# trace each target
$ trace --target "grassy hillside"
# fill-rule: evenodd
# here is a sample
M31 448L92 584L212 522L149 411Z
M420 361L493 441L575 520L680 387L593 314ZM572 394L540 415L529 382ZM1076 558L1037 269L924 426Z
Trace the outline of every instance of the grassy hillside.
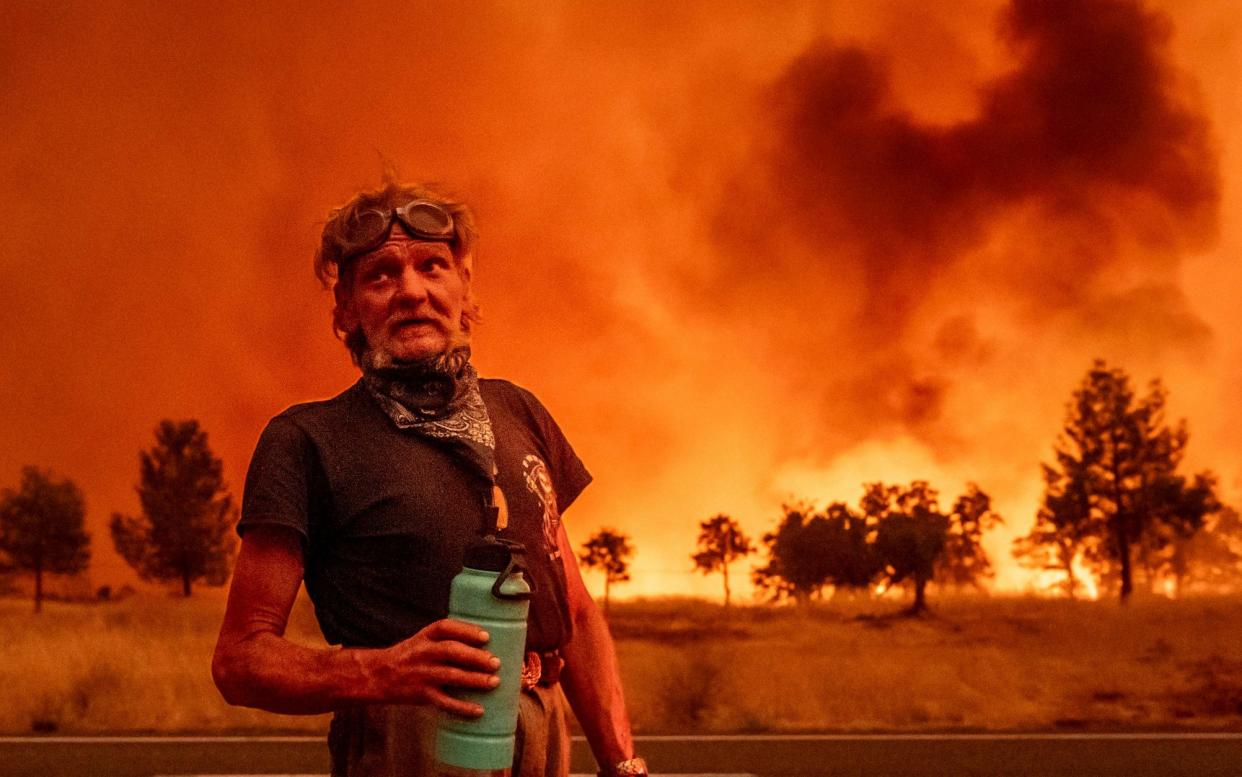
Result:
M930 616L918 619L900 618L873 602L849 608L826 607L805 612L751 608L723 617L720 608L703 605L623 606L614 609L613 625L619 644L635 724L643 729L733 731L1087 728L1242 727L1242 600L1142 601L1122 610L1115 602L1075 602L1034 599L959 599L940 602Z
M961 599L937 601L932 616L913 620L893 616L894 602L795 609L741 607L726 615L720 607L699 602L669 601L614 604L612 615L632 717L641 731L909 730L955 728L1242 728L1242 599L1146 600L1123 609L1113 602L1068 602L1031 599ZM219 699L209 676L209 660L224 601L217 591L191 598L139 595L120 602L89 604L47 603L43 615L34 616L27 601L0 599L0 732L224 731L265 730L324 732L328 718L280 716L229 707ZM288 636L304 644L323 644L308 607L300 601Z

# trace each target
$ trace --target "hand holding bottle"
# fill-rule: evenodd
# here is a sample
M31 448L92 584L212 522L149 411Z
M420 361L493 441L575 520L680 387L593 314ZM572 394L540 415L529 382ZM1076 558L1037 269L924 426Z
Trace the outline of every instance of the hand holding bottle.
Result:
M443 619L430 624L409 638L377 653L371 674L381 689L381 695L392 703L431 704L446 712L470 718L477 718L483 714L483 709L479 704L456 699L448 693L448 688L490 690L499 684L499 659L479 646L487 643L489 635L477 626L457 620Z

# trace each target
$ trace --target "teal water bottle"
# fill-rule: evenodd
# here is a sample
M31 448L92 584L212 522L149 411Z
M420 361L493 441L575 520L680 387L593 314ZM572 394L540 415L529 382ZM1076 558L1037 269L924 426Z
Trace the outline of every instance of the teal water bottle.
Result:
M463 569L451 582L448 617L478 625L490 634L486 649L500 659L499 685L493 689L461 691L454 696L483 706L484 714L477 719L466 719L441 712L437 731L436 756L439 763L460 769L486 771L511 768L513 759L531 587L524 575L524 547L519 543L488 535L467 550Z

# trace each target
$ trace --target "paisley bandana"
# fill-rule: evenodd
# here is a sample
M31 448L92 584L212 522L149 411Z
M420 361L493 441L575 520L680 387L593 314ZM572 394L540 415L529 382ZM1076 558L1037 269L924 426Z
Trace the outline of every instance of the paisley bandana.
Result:
M490 418L479 391L477 373L469 361L471 353L469 346L459 346L427 359L410 362L399 362L369 349L362 357L363 382L377 403L399 429L409 430L442 443L490 482L495 472L495 441Z

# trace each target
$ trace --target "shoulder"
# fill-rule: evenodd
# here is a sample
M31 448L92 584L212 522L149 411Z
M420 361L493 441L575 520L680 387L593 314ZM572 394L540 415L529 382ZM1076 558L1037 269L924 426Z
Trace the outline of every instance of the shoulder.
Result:
M366 409L368 399L365 395L365 389L360 379L345 390L331 398L294 404L272 418L268 425L278 425L295 426L307 431L324 424L332 424L342 419Z
M557 510L562 513L575 499L592 478L558 424L534 393L509 381L494 379L480 379L480 391L493 419L501 412L509 414L533 432L538 443L540 456L550 471L555 485Z
M508 403L530 406L543 407L535 395L527 389L506 379L494 378L479 378L480 391L485 397Z
M562 429L549 411L533 392L509 381L500 379L480 379L480 391L490 414L494 421L502 414L522 425L532 429L550 451L567 448L569 444Z
M360 381L332 398L294 404L269 419L260 435L257 447L258 451L301 451L303 455L309 450L326 446L331 447L341 434L361 429L369 429L368 413L378 411L366 405L374 403L365 394L365 388Z
M489 411L503 411L513 416L533 423L543 430L550 425L555 426L555 422L550 412L533 392L508 380L493 378L479 378L480 392Z

